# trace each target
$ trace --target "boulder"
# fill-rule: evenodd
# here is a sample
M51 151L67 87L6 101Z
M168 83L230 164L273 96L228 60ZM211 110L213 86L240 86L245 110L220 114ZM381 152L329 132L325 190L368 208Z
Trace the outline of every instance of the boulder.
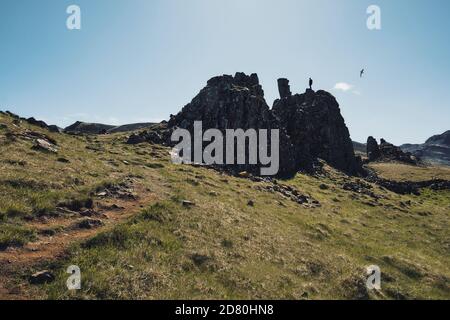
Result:
M81 229L91 229L103 226L104 224L100 219L96 219L88 218L79 222L77 226Z
M187 200L183 200L182 203L183 206L186 207L190 207L195 206L195 203L191 201Z
M138 144L142 143L146 141L145 136L145 135L133 133L128 139L126 143L129 144Z
M42 139L38 138L40 139L36 139L35 144L32 148L33 150L44 151L44 152L57 153L58 151L57 147L46 140Z
M41 284L53 282L55 280L55 276L49 271L48 270L44 270L35 273L30 276L29 280L31 284Z

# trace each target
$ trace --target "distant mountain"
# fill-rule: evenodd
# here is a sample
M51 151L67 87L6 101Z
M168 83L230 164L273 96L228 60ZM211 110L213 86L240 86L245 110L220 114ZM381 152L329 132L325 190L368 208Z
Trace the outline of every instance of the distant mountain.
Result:
M118 126L108 130L108 133L112 133L127 132L134 131L150 127L156 124L154 123L133 123L135 124L130 124Z
M423 144L405 144L401 146L402 150L409 152L420 158L424 161L434 164L442 165L446 165L450 166L450 130L438 135L436 135L430 138Z
M353 147L356 155L366 156L367 154L366 149L367 147L365 143L361 143L359 142L353 141Z
M64 131L68 133L77 133L94 134L109 133L113 133L126 132L133 131L149 127L155 124L153 123L140 123L130 124L118 126L110 125L95 123L87 123L78 121L73 124L65 128Z

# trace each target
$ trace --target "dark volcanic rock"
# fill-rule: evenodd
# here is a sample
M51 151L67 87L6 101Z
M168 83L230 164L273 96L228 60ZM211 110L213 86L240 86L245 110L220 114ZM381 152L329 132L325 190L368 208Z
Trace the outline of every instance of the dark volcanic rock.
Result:
M383 139L380 139L380 146L377 142L373 137L369 137L367 143L367 152L368 160L372 162L375 161L396 161L403 162L409 164L416 165L419 163L419 159L408 152L403 152L401 148L389 143Z
M349 174L356 174L361 172L361 163L355 156L347 127L341 114L338 103L332 95L324 91L315 92L309 89L303 94L292 95L289 86L289 82L286 78L278 80L281 99L276 100L271 111L264 98L264 93L256 74L248 76L242 73L238 73L234 76L226 75L212 78L196 97L168 122L168 128L184 128L193 133L193 121L202 121L203 130L214 128L223 132L227 129L280 129L280 167L279 176L295 174L298 170L313 171L318 158L322 159L332 166ZM257 166L243 165L235 167L237 172L246 171L255 173Z
M55 276L51 272L47 270L42 270L44 271L37 272L33 274L29 277L29 282L32 284L41 284L53 282L55 280Z
M134 133L127 139L127 144L139 144L145 142L154 144L158 144L169 145L170 141L171 130L167 130L167 125L162 124L155 130L146 130L138 133Z
M380 158L381 156L380 148L376 139L371 136L369 136L367 142L367 156L369 160L370 161L374 161Z
M224 133L226 129L265 129L269 130L274 129L280 129L280 168L279 175L287 175L296 172L298 167L293 154L291 145L286 132L269 108L264 98L264 92L255 73L249 76L237 72L235 76L225 75L212 78L196 97L176 115L172 116L168 124L168 128L183 128L193 133L193 127L194 121L202 121L203 130L218 129ZM259 165L233 165L234 172L241 172L246 171L255 174L259 174ZM271 143L269 138L269 148ZM230 169L231 165L226 167Z
M280 122L280 126L286 129L289 139L293 146L295 158L300 167L309 170L313 169L314 160L318 158L325 160L328 164L338 169L350 174L356 174L361 171L360 162L355 156L348 129L340 112L339 105L333 96L329 93L325 91L319 91L315 92L308 88L304 94L298 94L275 101L272 109L274 114Z
M285 78L282 78L278 79L278 88L281 100L282 99L288 97L292 95L289 84L289 80Z

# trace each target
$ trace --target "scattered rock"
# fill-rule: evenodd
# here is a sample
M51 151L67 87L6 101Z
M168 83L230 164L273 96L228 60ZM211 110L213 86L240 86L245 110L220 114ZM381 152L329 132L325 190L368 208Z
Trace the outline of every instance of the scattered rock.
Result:
M83 210L79 212L81 216L86 217L90 217L98 215L98 212L95 211L91 209L85 209L87 210Z
M372 183L378 184L380 186L390 191L403 195L407 194L420 195L420 189L426 188L430 188L433 190L450 190L450 181L441 179L422 181L396 181L384 179L379 177L373 172L369 170L369 174L366 179L366 180Z
M273 193L278 193L291 200L299 204L302 204L309 208L320 207L319 201L315 200L309 196L302 194L297 190L293 187L277 183L278 184L273 184L266 186L256 186L256 189L263 190ZM283 205L285 204L280 204Z
M342 187L344 190L351 191L356 193L363 194L367 195L375 199L380 199L381 197L373 192L372 189L373 189L372 185L371 185L360 180L356 180L358 181L352 181L344 183Z
M190 207L195 206L195 203L187 200L183 200L182 203L183 206L186 207Z
M70 163L70 160L69 160L65 158L61 158L63 157L59 158L58 157L57 161L63 163Z
M94 219L88 218L83 220L77 224L77 227L81 229L91 229L103 226L105 224L100 220L98 219Z
M248 172L244 171L242 173L241 171L238 175L239 177L244 178L250 178L251 176L252 175Z
M318 187L322 190L328 190L329 188L326 184L322 184Z
M95 193L96 196L101 197L108 197L129 200L136 200L137 198L138 197L134 194L133 185L133 181L129 179L127 179L127 180L117 184L110 184L99 190Z
M212 259L206 255L195 253L190 256L191 260L193 261L196 266L200 266L204 265L209 261Z
M35 142L35 144L32 148L33 150L44 151L44 152L57 153L58 151L57 147L49 142L45 140L41 139L37 139Z
M230 240L224 239L221 243L222 246L226 248L232 248L233 246L233 242Z
M155 144L170 145L170 137L173 130L167 130L167 124L160 124L159 127L156 127L152 130L145 130L139 133L133 133L128 139L126 143L129 144L138 144L146 142L148 143Z
M55 280L55 276L49 271L48 270L44 270L35 273L30 276L29 281L32 284L41 284L53 282Z

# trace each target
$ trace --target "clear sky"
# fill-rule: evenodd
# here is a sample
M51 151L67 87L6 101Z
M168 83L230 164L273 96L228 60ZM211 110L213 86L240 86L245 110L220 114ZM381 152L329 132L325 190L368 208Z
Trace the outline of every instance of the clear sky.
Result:
M276 81L280 77L290 78L292 92L304 92L310 75L315 81L315 89L324 89L333 93L338 100L353 140L365 141L369 134L398 144L423 142L428 137L450 129L450 0L441 0L201 0L0 0L0 110L10 110L23 116L32 116L63 127L77 120L118 124L167 119L170 113L176 113L193 98L212 76L240 71L259 74L269 107L278 95ZM381 8L382 30L371 31L366 28L366 8L374 3ZM82 29L69 31L66 27L66 8L72 4L80 5ZM361 80L358 72L364 67L367 72Z

